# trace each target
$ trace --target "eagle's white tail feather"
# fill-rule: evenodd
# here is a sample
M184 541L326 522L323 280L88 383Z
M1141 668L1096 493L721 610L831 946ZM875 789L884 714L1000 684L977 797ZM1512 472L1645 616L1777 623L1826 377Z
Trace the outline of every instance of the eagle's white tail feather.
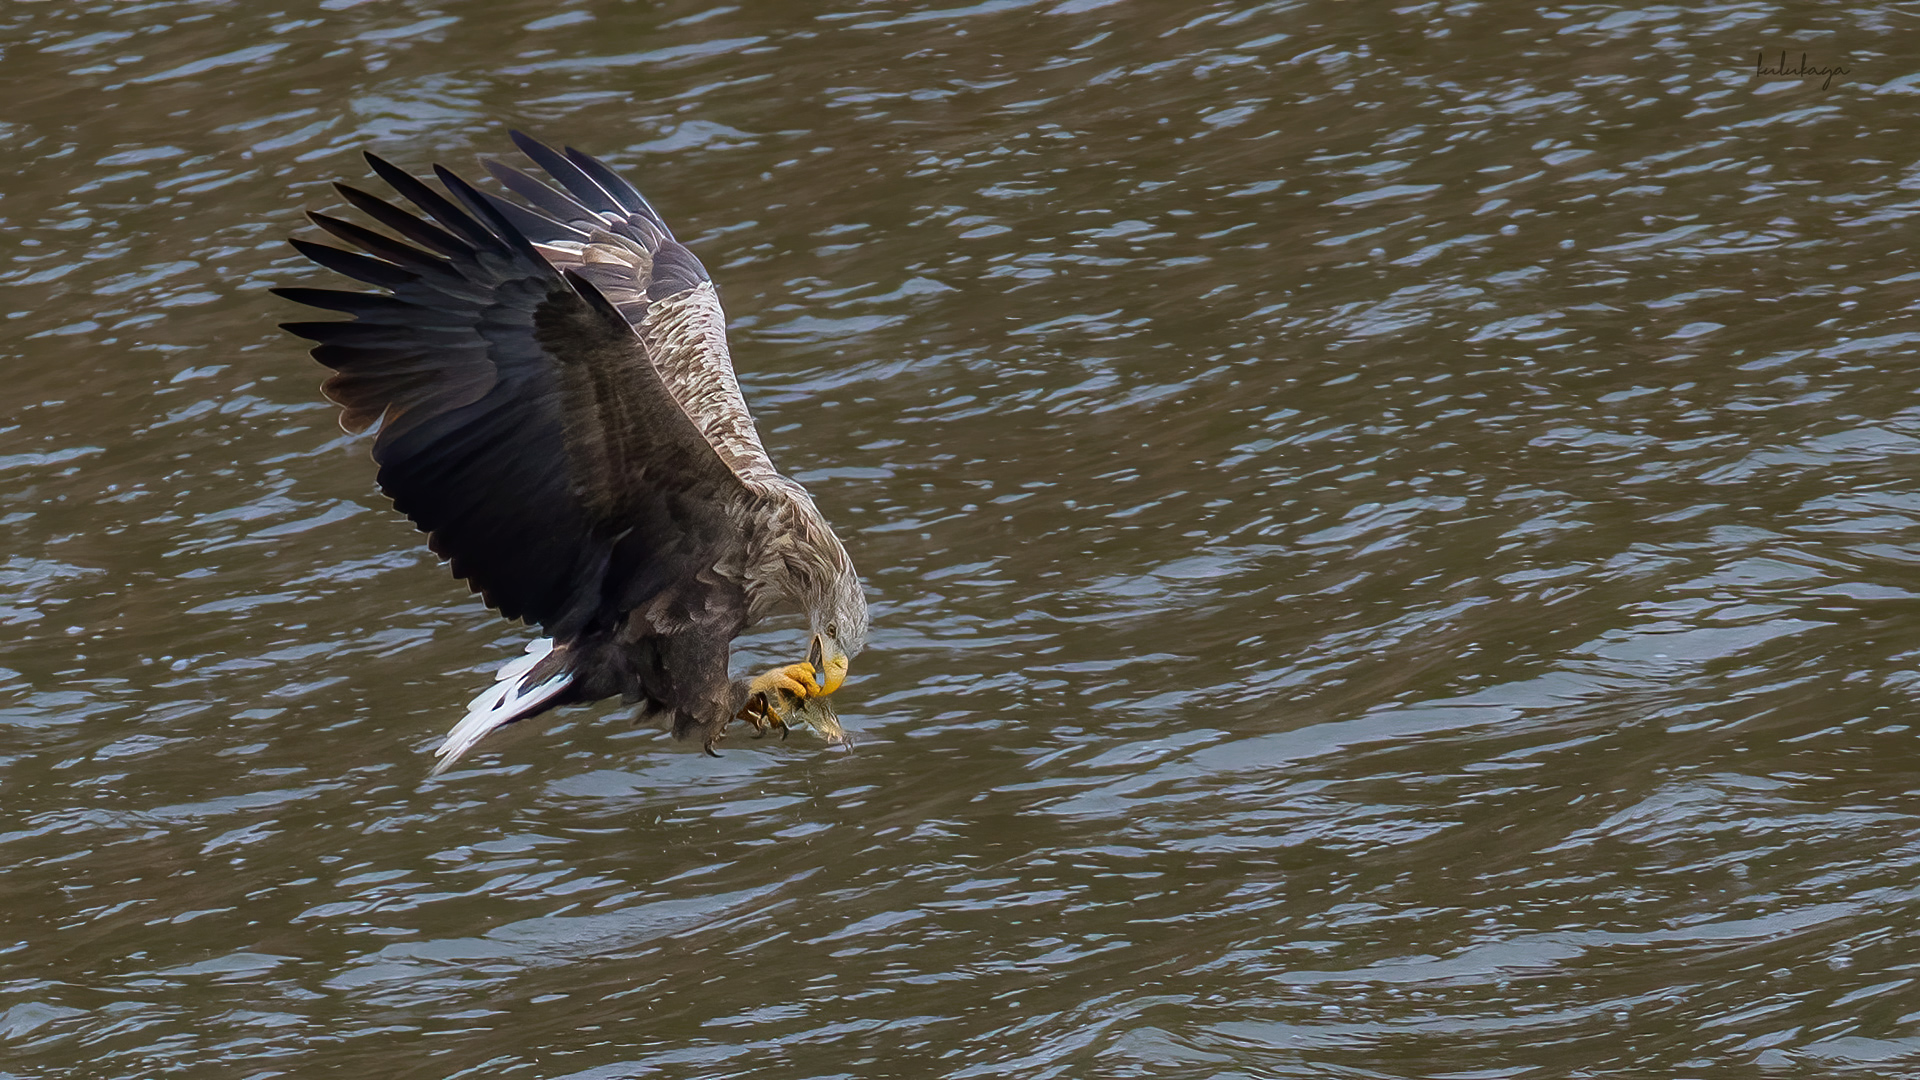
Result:
M495 681L502 681L520 676L531 670L533 666L550 654L553 648L552 639L538 639L527 644L524 655L515 658L502 665L495 675Z
M563 672L534 685L528 685L525 678L537 664L553 650L551 639L539 639L528 644L526 654L504 664L496 674L494 684L472 701L466 714L453 728L435 753L440 759L431 772L435 776L448 769L489 732L510 722L530 709L554 697L572 681L572 672Z

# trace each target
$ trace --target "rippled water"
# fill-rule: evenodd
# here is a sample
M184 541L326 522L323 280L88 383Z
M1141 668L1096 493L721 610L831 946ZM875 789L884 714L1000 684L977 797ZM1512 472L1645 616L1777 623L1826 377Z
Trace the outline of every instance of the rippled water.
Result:
M4 8L6 379L0 386L0 1076L807 1077L1247 1077L1884 1076L1920 1070L1920 986L1908 936L1920 910L1920 767L1912 721L1920 648L1918 97L1909 15L1894 7L1065 2L750 5L69 3ZM445 779L427 780L430 747L526 634L481 611L373 491L365 446L341 436L271 285L318 280L283 244L370 147L417 171L504 151L510 124L599 153L633 174L721 282L741 376L770 448L836 521L874 591L875 639L838 701L857 751L736 739L719 762L596 707L504 734ZM752 634L743 663L788 658L790 626ZM1756 75L1763 49L1846 75Z

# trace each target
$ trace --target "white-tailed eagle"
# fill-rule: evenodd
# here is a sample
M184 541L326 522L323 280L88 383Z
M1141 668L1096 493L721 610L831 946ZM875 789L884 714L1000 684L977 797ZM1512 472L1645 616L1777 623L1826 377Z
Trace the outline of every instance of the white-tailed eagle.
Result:
M296 287L274 289L282 297L353 319L283 324L314 343L312 356L335 372L323 386L349 432L379 428L372 447L380 488L427 536L428 546L503 616L537 625L546 636L505 667L438 749L440 772L492 729L560 705L620 696L712 750L734 718L781 727L785 707L838 735L826 702L867 640L868 615L861 585L842 543L801 485L777 472L758 437L732 369L721 306L709 274L638 191L594 158L513 133L514 142L558 187L491 160L486 168L525 205L482 191L435 165L447 196L369 152L368 162L418 213L346 184L335 187L388 234L316 212L312 222L357 251L294 239L295 249L322 266L383 290L377 293ZM746 681L729 677L730 642L747 626L784 610L809 620L807 660Z

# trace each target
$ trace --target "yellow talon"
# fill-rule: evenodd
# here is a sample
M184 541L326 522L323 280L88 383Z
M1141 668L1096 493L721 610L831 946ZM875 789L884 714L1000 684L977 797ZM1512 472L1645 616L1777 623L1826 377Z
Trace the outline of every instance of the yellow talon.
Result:
M830 744L849 743L828 700L828 696L837 685L834 675L844 678L845 661L841 659L837 671L830 662L825 686L816 667L808 661L770 670L752 679L748 685L746 702L734 718L750 725L759 737L770 729L779 730L784 740L793 721L814 729Z
M783 694L797 700L804 700L821 693L821 685L817 682L815 669L808 663L803 662L769 671L754 679L749 687L750 693L766 694L770 702L775 701L775 694Z
M746 703L735 718L747 722L761 735L770 727L780 730L784 739L787 728L785 719L798 705L811 699L821 691L812 665L802 662L766 672L750 681Z
M824 689L818 672L810 663L800 662L783 669L783 673L804 690L801 696L810 697L823 693Z

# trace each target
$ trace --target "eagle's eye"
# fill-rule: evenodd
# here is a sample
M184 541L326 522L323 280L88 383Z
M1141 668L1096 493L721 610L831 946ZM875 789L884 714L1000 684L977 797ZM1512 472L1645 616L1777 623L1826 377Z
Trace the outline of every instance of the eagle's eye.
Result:
M827 629L828 636L837 638L838 634L837 623L830 623Z

